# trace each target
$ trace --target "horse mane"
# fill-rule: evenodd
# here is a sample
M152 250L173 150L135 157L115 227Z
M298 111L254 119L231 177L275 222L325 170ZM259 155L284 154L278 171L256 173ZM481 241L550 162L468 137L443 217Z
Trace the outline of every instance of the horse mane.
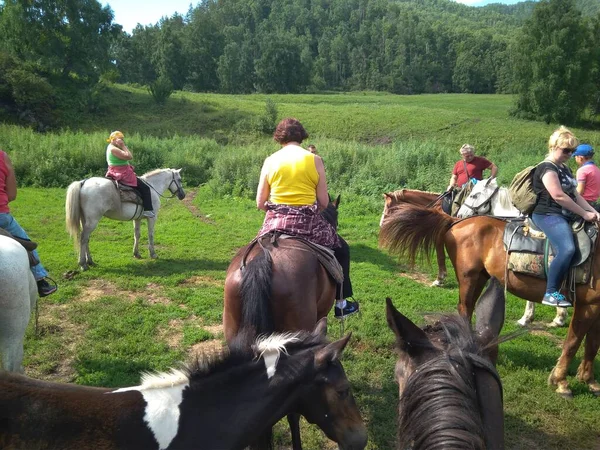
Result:
M428 191L424 191L411 189L400 189L386 194L394 199L394 201L402 201L407 193L428 194L436 196L440 194L438 193Z
M427 327L423 330L429 335L433 334L446 344L444 350L438 350L439 354L418 367L408 379L399 403L399 448L425 449L436 448L471 449L485 449L484 433L477 396L473 365L467 355L472 354L480 355L483 349L473 335L469 322L460 316L445 316L436 325ZM428 343L423 345L432 346Z
M497 193L500 205L505 209L510 209L515 208L512 202L508 189L504 187L501 187L498 191Z
M142 175L143 178L146 178L162 172L169 169L155 169L153 170L148 172Z

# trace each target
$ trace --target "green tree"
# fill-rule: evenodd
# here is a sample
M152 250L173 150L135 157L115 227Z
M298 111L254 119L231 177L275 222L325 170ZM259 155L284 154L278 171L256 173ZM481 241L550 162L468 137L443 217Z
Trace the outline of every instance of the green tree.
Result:
M522 116L542 119L548 123L553 122L569 124L579 119L587 106L590 87L590 71L592 64L589 29L583 25L581 14L576 8L573 0L543 0L536 5L531 19L527 21L516 41L512 51L514 66L514 74L515 90L518 95L514 114Z

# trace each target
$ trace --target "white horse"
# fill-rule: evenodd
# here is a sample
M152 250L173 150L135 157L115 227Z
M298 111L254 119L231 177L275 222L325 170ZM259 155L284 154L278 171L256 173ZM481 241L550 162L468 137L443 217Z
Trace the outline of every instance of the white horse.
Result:
M516 218L522 216L522 213L513 205L507 188L499 187L495 178L490 178L478 182L474 185L470 194L465 200L457 214L458 218L464 218L476 215L489 215L504 218ZM527 301L525 311L522 317L517 323L523 327L534 321L535 306L535 302ZM557 308L557 314L549 326L561 327L566 324L567 316L567 308Z
M23 358L23 343L26 329L37 300L37 285L31 271L27 252L21 245L11 238L0 235L0 363L0 367L7 371L18 372L23 372L22 362Z
M67 191L66 204L66 226L69 233L74 239L79 251L79 264L82 270L87 270L90 265L94 265L89 249L89 237L103 216L116 220L125 221L134 220L134 242L133 255L137 258L141 258L139 251L140 227L142 216L142 206L132 202L122 202L119 193L111 179L94 177L87 180L72 182ZM154 247L154 227L160 206L160 199L164 191L169 190L172 194L171 198L176 196L181 200L186 196L181 183L180 169L158 169L145 174L141 177L150 187L155 218L148 218L148 237L150 258L156 258Z

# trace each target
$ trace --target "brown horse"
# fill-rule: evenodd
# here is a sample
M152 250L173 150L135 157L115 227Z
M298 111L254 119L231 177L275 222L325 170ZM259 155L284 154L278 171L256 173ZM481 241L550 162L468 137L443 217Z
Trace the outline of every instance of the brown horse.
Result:
M279 239L276 245L266 251L256 244L248 251L249 246L243 247L234 257L228 268L225 283L223 321L225 339L229 342L234 339L240 331L250 327L256 335L278 331L311 330L321 318L327 316L334 303L336 291L336 283L319 261L316 255L305 245L297 240L287 239ZM291 413L288 417L294 450L302 449L299 428L299 416ZM337 228L337 212L340 196L321 213L333 225ZM366 444L366 430L358 413L352 420L364 431L364 445L359 443L354 448L363 448ZM271 438L269 432L256 444L255 448L269 448ZM351 392L347 398L348 403L355 404ZM245 257L246 265L241 269Z
M358 414L357 408L341 396L348 391L349 384L339 360L350 335L330 344L326 337L326 318L311 332L304 331L263 336L248 346L245 337L220 354L202 355L188 367L159 374L145 374L140 386L110 389L46 382L0 371L0 449L31 449L66 450L97 449L110 450L241 449L248 445L290 411L301 410L307 419L319 425L328 436L340 443L342 449L363 449L355 443L367 438L362 428L356 428L349 418Z
M475 330L471 329L470 323L464 318L456 315L442 317L438 323L421 329L394 308L390 299L387 299L387 323L396 336L396 350L399 358L396 365L395 376L399 386L399 406L398 449L410 448L415 450L437 448L504 449L504 433L502 385L495 367L498 345L498 335L504 323L505 298L502 286L493 278L490 285L477 304Z
M506 260L503 238L506 222L487 216L478 216L463 220L454 218L435 210L411 205L403 205L388 217L380 231L380 243L395 253L406 255L414 262L418 252L423 249L428 255L434 246L444 243L457 277L460 293L458 308L459 313L470 319L477 299L489 277L493 276L506 285L509 291L518 297L539 303L544 295L546 284L545 280L522 274L510 272L505 280ZM578 380L587 383L591 392L600 396L600 384L594 380L593 363L600 346L600 246L595 249L593 273L593 289L587 284L578 285L576 293L577 297L572 320L559 358L549 377L549 384L557 386L557 394L568 397L572 395L566 379L568 366L582 342L586 338L584 356L577 373Z
M402 189L388 193L384 193L385 204L380 223L380 227L389 213L389 212L399 205L404 204L409 204L427 207L432 207L442 212L442 198L445 194L440 194L416 190ZM436 256L438 267L438 274L436 279L430 286L442 286L447 274L447 270L445 261L446 257L443 242L436 246Z

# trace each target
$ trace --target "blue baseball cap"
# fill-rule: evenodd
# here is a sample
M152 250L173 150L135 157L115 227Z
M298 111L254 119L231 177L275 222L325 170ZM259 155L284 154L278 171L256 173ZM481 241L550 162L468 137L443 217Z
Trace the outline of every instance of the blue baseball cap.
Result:
M592 146L588 144L581 144L576 147L575 153L574 151L573 156L580 156L589 157L594 155L594 150Z

